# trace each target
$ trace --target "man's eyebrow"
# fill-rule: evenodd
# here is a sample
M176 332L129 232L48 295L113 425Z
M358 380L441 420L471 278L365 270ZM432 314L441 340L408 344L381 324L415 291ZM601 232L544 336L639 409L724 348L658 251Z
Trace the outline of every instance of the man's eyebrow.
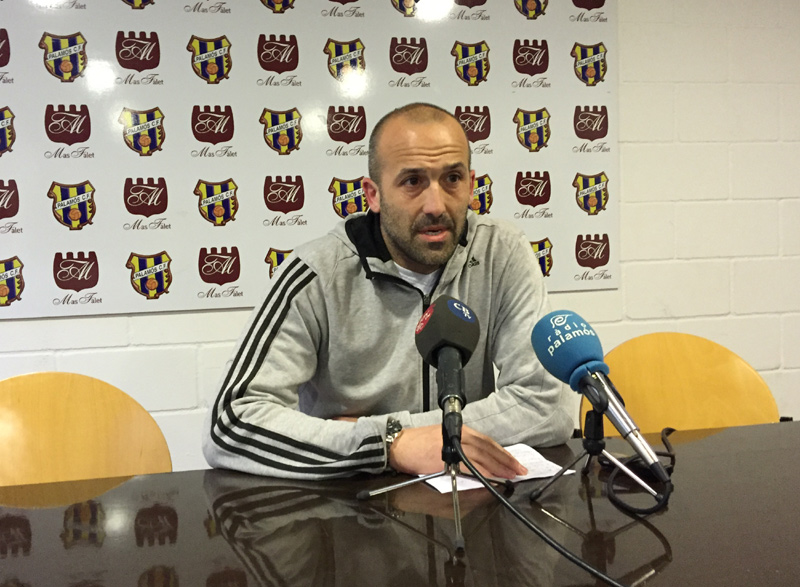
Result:
M424 168L402 168L397 174L398 176L402 175L413 174L420 174L425 172L427 170ZM459 170L463 171L467 169L466 164L462 162L459 162L444 166L444 170L448 172L450 171Z

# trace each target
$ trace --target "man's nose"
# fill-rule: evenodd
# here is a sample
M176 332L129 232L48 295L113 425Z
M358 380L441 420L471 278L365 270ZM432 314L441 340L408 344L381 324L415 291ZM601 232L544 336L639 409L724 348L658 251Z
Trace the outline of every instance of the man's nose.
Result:
M423 213L436 217L438 217L445 213L446 209L444 203L445 194L443 189L436 182L432 182L425 191L423 195L424 199L423 204Z

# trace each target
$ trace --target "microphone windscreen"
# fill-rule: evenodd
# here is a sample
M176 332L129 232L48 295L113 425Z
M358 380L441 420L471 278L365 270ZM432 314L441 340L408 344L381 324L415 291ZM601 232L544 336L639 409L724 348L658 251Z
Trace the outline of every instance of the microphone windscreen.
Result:
M446 295L441 295L432 302L418 322L415 332L415 340L418 350L426 362L438 368L437 351L445 346L457 349L461 355L462 365L466 365L476 347L480 334L479 322L474 312L465 303Z
M546 370L561 381L569 384L572 389L577 391L579 379L589 371L601 371L608 375L608 368L603 361L603 351L599 338L593 328L577 314L563 310L549 313L540 319L534 327L531 337L531 342L537 358Z

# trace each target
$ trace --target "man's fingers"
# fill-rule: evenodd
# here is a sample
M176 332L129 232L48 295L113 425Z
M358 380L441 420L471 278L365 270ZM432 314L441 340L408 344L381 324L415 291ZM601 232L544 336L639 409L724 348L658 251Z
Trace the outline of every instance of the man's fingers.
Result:
M520 463L507 451L492 439L464 426L462 433L462 446L467 456L481 472L493 476L511 479L519 475L527 474L527 469Z

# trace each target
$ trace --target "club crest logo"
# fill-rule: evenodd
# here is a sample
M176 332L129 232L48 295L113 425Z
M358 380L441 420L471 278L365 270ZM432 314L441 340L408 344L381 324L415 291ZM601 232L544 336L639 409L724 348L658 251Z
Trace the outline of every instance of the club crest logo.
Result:
M127 211L132 214L148 217L158 214L162 214L166 211L168 204L168 191L165 178L161 177L157 179L151 178L141 179L126 178L124 188L124 201Z
M353 107L339 107L329 106L327 114L327 128L329 136L333 140L348 143L365 139L367 125L365 111L363 106Z
M418 0L391 0L392 5L395 9L406 17L414 17L417 11L417 6Z
M225 246L218 250L214 246L209 250L204 247L200 249L198 260L198 271L201 278L205 283L212 283L220 286L238 280L240 276L241 267L240 258L238 247L234 246L229 251Z
M123 125L123 138L130 149L142 156L150 156L155 152L161 150L165 139L165 130L163 125L164 115L158 107L145 111L140 111L124 108L117 121Z
M273 12L277 14L284 13L286 10L294 8L294 4L295 0L261 0L262 4Z
M20 199L16 181L12 179L7 182L0 180L0 220L15 217L19 210L19 203Z
M474 44L466 44L456 41L450 54L455 57L455 71L459 78L470 86L475 86L486 80L490 69L489 56L489 45L484 41Z
M286 111L273 111L265 108L262 113L260 121L264 126L264 138L268 146L281 155L287 155L299 148L303 135L300 123L302 116L296 108Z
M178 535L178 513L174 508L156 503L151 507L141 509L137 512L134 522L134 533L137 547L160 545L176 543ZM177 587L178 582L173 570L166 567L155 566L141 576L138 583L139 586Z
M605 0L573 0L573 4L578 8L587 10L591 10L603 7L605 3Z
M542 239L544 240L530 242L534 255L539 263L543 276L547 278L550 274L553 264L552 250L553 246L549 238Z
M607 72L606 48L603 43L589 46L575 43L570 55L574 57L574 71L578 79L589 87L594 86L603 81Z
M493 202L493 198L491 188L493 182L488 175L483 175L479 177L476 175L473 186L473 197L470 203L470 209L479 215L488 214Z
M193 135L199 141L215 144L222 142L230 141L234 134L234 123L233 114L231 106L220 107L215 105L213 109L209 106L202 107L195 105L192 112L192 118L191 122Z
M70 185L53 182L48 192L48 196L53 200L52 209L53 214L57 221L71 230L80 230L88 224L92 224L92 220L96 212L96 206L94 198L95 194L94 188L88 180L82 183Z
M16 134L13 123L15 116L8 106L0 108L0 157L6 153L12 151L12 146L16 138Z
M85 48L87 41L80 32L67 36L59 36L44 32L38 46L44 50L44 64L48 72L62 82L71 82L82 75L85 70L88 59Z
M594 175L576 174L575 178L572 185L576 188L576 200L579 207L590 215L596 215L601 211L605 209L609 198L608 185L608 178L604 172Z
M126 35L123 31L118 31L115 45L117 62L124 68L140 72L158 67L160 63L160 46L158 34L154 32L147 33L139 32L137 37L132 31Z
M61 104L57 108L50 104L46 106L45 117L45 128L47 136L51 141L70 145L87 141L91 134L91 120L88 108L85 104L79 108L75 105L71 105L67 108Z
M302 209L304 202L304 187L303 178L299 175L293 178L287 175L285 178L281 176L276 176L273 180L272 176L265 176L263 192L265 204L269 210L281 213L289 213Z
M267 263L269 267L269 276L271 279L277 269L291 254L294 250L281 250L273 248L270 248L265 258L265 263Z
M143 9L155 3L155 0L121 0L133 9Z
M536 152L547 146L551 133L549 123L550 115L546 108L534 111L529 111L518 109L515 114L513 119L517 126L516 132L519 143L531 152Z
M536 19L540 16L544 15L546 9L548 5L548 0L514 0L514 4L519 13L526 17L527 19L532 20Z
M609 238L608 234L603 234L602 238L597 235L578 235L576 239L575 249L576 261L580 266L594 269L608 264L610 257L610 251Z
M365 70L365 57L364 55L365 47L361 40L357 39L347 42L341 42L333 40L329 38L326 42L323 51L328 57L328 70L332 77L340 81L352 73L363 73Z
M235 218L239 206L236 194L237 186L232 179L216 183L199 180L194 190L195 195L199 196L198 209L204 219L216 226L223 226Z
M579 138L591 141L606 137L608 132L608 112L606 106L599 107L595 106L590 109L586 107L575 106L573 123L575 132Z
M99 267L96 253L92 251L87 254L82 252L74 253L68 251L65 255L59 252L55 254L53 262L53 275L55 283L59 288L78 292L84 289L95 287L99 279Z
M171 258L166 251L151 255L146 255L132 252L127 261L126 267L131 270L130 282L136 292L148 299L157 299L162 295L169 292L173 278L170 268ZM140 528L137 523L136 528Z
M513 54L513 63L516 71L522 74L531 76L545 73L548 69L549 65L549 51L548 44L546 40L539 41L535 40L522 40L518 39L514 41Z
M258 61L262 69L266 71L271 71L279 74L294 70L298 67L299 61L299 49L296 37L295 35L281 35L277 37L273 33L268 37L262 33L259 37L257 46L258 54Z
M21 299L21 294L24 289L25 285L22 272L24 265L18 257L15 256L8 259L0 260L0 307L8 306L12 303Z
M410 75L421 73L427 69L428 63L428 52L427 43L425 38L420 38L418 42L416 38L396 37L392 37L390 44L389 57L390 63L392 68L399 73Z
M192 67L195 74L209 84L216 84L229 76L232 65L232 61L230 53L231 44L225 35L214 39L204 39L192 35L186 49L192 53Z
M362 184L364 178L363 176L353 180L346 180L334 178L329 186L328 191L333 194L332 203L334 210L340 218L345 218L349 215L360 212L366 212L368 209L368 204Z
M102 546L106 535L104 527L106 517L102 504L93 500L72 504L65 510L63 520L63 531L60 536L66 550L79 545L90 545L98 547Z
M543 172L527 173L517 172L515 184L515 192L517 200L520 204L534 207L549 202L551 195L551 184L549 171Z
M0 28L0 67L5 67L9 64L10 60L11 51L10 50L10 42L7 30L4 28Z
M454 115L463 128L469 141L474 143L475 142L487 139L491 131L491 118L490 111L488 106L472 108L468 106L464 108L457 106Z

